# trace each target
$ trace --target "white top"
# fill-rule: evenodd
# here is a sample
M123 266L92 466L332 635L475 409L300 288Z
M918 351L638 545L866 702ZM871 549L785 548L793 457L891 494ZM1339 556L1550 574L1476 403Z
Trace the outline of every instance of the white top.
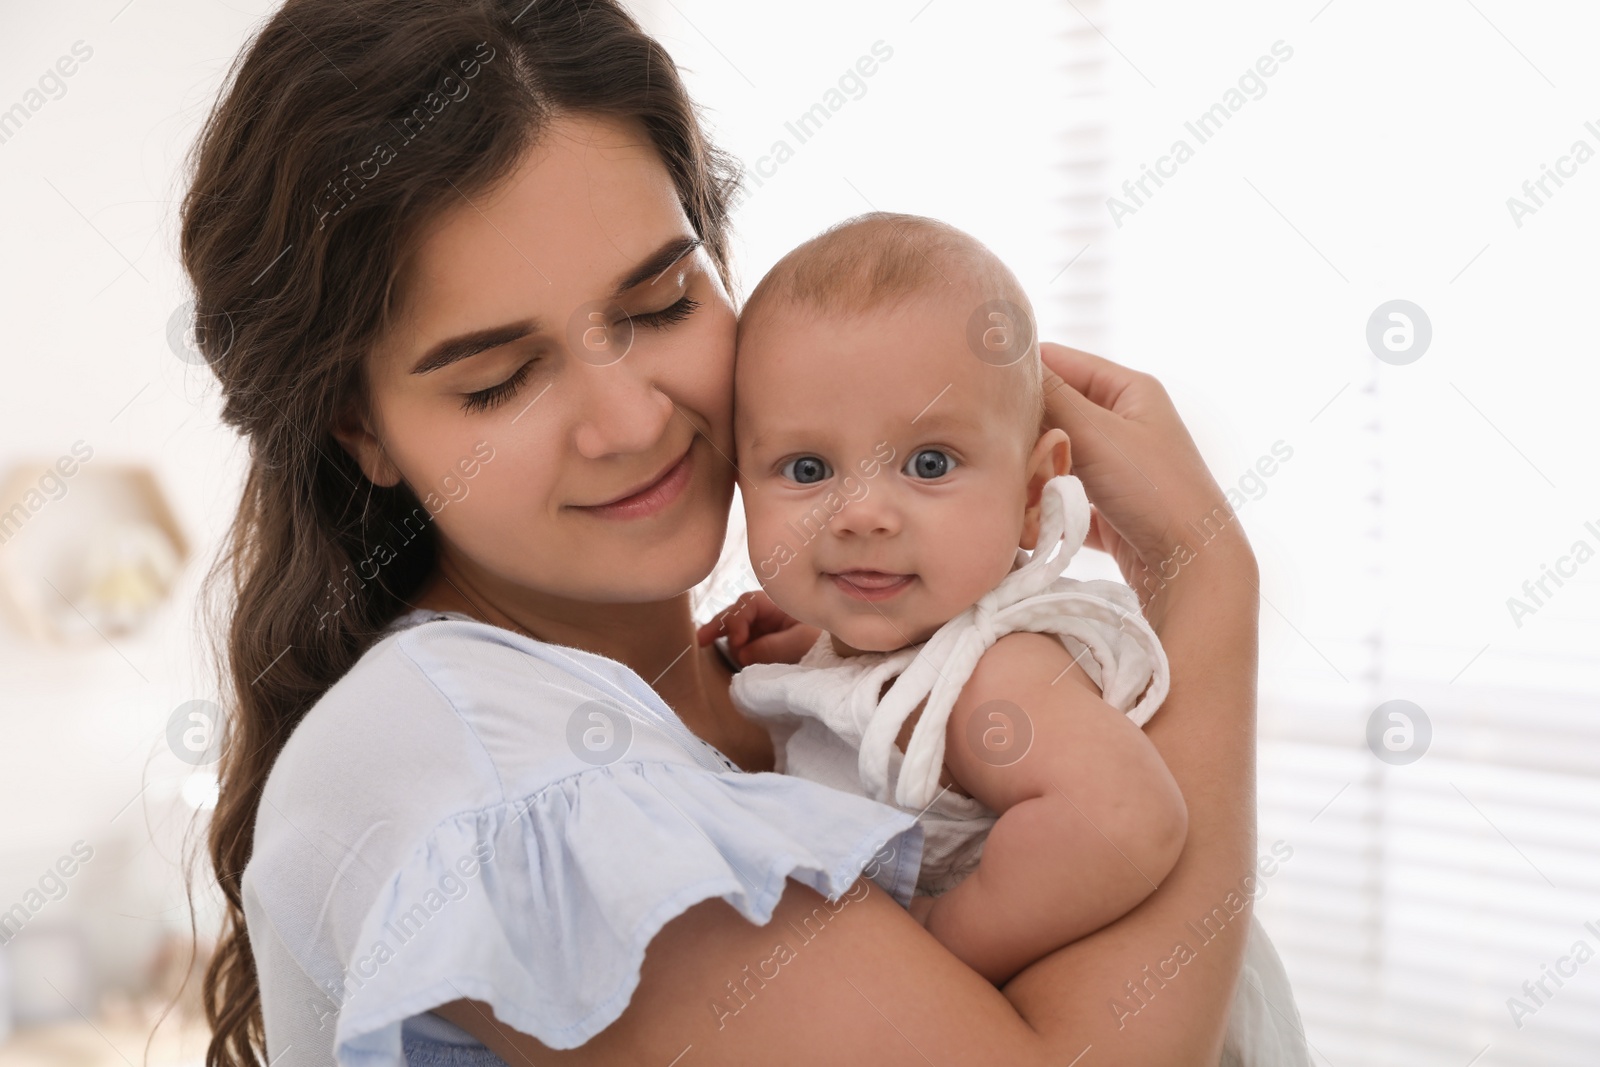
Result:
M428 1010L461 997L487 1001L504 1022L558 1050L580 1045L620 1016L636 987L645 947L665 923L699 901L720 896L752 923L767 923L789 877L837 899L878 853L876 881L903 902L909 898L920 856L921 832L913 818L890 807L779 773L743 773L688 729L636 673L606 657L533 639L456 614L417 610L401 617L311 709L290 735L266 782L242 889L247 931L259 975L269 1059L275 1067L406 1064L401 1034L472 1040Z
M1098 686L1105 700L1141 726L1154 714L1169 689L1168 663L1156 635L1142 615L1135 593L1125 584L1103 580L1083 581L1061 576L1087 536L1091 511L1082 482L1072 474L1050 478L1043 488L1038 546L1032 554L1018 549L1015 567L991 592L937 630L925 643L890 652L839 657L825 633L797 664L754 664L735 676L731 693L742 710L770 721L781 756L777 769L888 803L921 817L926 835L918 889L931 895L945 892L975 867L996 814L976 800L940 788L948 715L981 656L1003 635L1021 630L1055 634ZM894 743L908 715L927 700L902 756Z

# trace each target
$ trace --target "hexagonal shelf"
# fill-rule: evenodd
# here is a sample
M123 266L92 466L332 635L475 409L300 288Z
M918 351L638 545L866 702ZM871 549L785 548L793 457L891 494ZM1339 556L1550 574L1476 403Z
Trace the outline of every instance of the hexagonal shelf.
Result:
M190 550L152 470L140 465L93 463L74 446L74 455L64 455L55 462L17 465L0 482L0 601L21 631L41 641L75 642L134 632L155 611L173 588Z

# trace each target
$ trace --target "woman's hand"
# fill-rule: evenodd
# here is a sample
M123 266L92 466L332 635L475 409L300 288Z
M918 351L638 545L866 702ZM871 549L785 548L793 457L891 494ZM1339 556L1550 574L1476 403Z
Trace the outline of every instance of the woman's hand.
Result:
M1161 383L1154 377L1091 354L1053 343L1041 343L1048 423L1066 431L1071 440L1071 473L1080 479L1093 506L1086 544L1114 556L1126 580L1146 606L1192 560L1204 554L1254 559L1242 529Z
M726 632L732 657L742 666L758 663L795 663L815 643L821 632L818 628L797 622L772 603L763 590L746 592L697 630L698 645L705 646Z

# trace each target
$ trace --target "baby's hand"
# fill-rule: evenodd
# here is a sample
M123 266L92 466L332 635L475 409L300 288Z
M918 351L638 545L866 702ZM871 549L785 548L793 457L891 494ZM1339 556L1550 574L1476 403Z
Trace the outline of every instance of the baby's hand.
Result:
M757 590L745 594L698 629L697 634L698 645L705 646L726 632L732 657L743 666L758 663L795 663L815 643L821 632L818 628L798 622L773 604L764 591Z

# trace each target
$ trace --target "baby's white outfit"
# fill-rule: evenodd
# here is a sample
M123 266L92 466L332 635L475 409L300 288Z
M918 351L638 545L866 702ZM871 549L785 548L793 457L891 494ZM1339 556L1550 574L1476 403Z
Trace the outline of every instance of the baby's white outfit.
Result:
M957 883L977 865L985 835L998 816L979 801L941 788L947 721L956 700L982 654L1005 633L1028 630L1056 634L1110 703L1142 726L1166 696L1169 666L1156 636L1142 615L1134 592L1124 584L1104 580L1082 581L1060 576L1088 533L1089 506L1079 478L1064 474L1045 483L1037 551L1018 550L1013 571L972 606L945 624L924 645L840 658L824 633L797 664L757 664L735 674L732 697L744 711L769 722L780 771L818 781L920 814L924 829L923 865L917 888L935 896ZM928 701L902 755L895 744L904 720L924 698ZM1024 731L1025 723L996 721L996 729Z
M741 710L764 721L773 737L777 770L916 812L925 832L918 891L935 896L948 890L977 867L986 835L999 816L980 802L940 787L948 718L979 657L1004 634L1020 631L1053 633L1101 690L1102 699L1142 727L1169 693L1168 661L1131 588L1117 581L1068 579L1061 573L1087 537L1091 510L1080 479L1070 474L1049 479L1042 494L1039 538L1034 553L1019 549L1013 570L990 592L941 627L925 643L889 652L839 657L825 632L797 664L755 664L735 674L731 695ZM1252 916L1243 973L1235 993L1222 1063L1226 1067L1309 1067L1310 1060L1288 978L1263 928ZM1000 731L1028 732L1013 706L989 717ZM902 755L895 743L906 717L926 698L926 704Z

